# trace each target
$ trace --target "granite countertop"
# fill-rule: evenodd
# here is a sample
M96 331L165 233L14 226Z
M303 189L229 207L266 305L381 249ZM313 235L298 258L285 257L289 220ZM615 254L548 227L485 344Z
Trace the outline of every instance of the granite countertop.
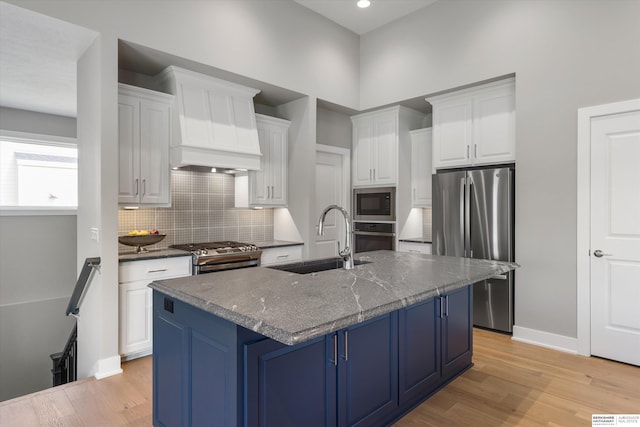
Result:
M398 240L402 242L422 243L431 244L432 242L431 238L423 237L414 237L410 238L402 238Z
M190 257L192 255L188 252L183 250L171 249L154 249L138 254L133 250L130 252L120 252L118 258L119 262L130 261L134 261L164 258L186 256Z
M255 242L253 243L257 246L262 249L276 248L278 247L297 246L302 245L305 243L299 242L288 241L278 240L270 240L272 241Z
M234 270L152 282L149 287L217 316L288 345L300 343L427 299L516 268L516 263L382 251L356 254L355 258L371 263L358 265L352 270L331 270L303 275L262 267Z

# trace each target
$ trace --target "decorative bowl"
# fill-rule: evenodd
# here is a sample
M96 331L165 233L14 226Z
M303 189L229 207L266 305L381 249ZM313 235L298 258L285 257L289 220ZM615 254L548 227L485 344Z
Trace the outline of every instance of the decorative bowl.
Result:
M155 244L163 240L166 236L166 234L150 234L146 235L127 235L119 236L118 239L119 243L129 246L136 246L136 253L140 253L148 251L143 247L150 245Z

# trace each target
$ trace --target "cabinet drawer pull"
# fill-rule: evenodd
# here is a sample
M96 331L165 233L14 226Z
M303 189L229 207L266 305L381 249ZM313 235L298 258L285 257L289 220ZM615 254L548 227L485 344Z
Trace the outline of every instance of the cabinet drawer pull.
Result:
M348 330L345 330L344 334L345 340L345 349L344 360L347 361L348 361L349 344L348 341Z
M135 181L135 196L138 196L139 192L139 179L136 178Z
M337 333L333 335L333 361L334 366L337 366L338 364L338 353L337 338Z
M420 253L420 251L415 249L409 249L409 252L414 253Z
M278 254L277 259L284 259L289 257L289 254L285 254L283 255L279 255Z
M148 274L153 273L155 273L167 271L166 267L165 269L148 270L147 272Z

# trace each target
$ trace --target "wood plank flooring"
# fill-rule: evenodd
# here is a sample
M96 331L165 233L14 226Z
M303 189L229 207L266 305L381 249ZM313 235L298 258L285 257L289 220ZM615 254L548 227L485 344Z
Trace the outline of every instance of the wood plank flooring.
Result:
M397 422L394 427L444 426L591 426L591 415L597 413L640 413L640 368L601 359L577 356L513 341L505 335L474 329L474 367ZM87 379L0 403L0 426L151 426L152 400L151 358L147 357L122 364L125 373L101 380Z

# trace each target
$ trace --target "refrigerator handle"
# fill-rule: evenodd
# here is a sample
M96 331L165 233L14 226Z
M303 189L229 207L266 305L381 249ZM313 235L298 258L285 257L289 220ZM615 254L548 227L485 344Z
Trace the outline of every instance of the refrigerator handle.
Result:
M463 230L463 257L467 257L467 246L466 223L466 219L467 215L466 210L466 194L466 174L464 178L463 176L460 181L460 206L462 207L460 210L460 230Z
M472 230L472 226L471 215L473 211L472 206L474 191L474 185L473 180L469 177L468 186L467 202L466 204L467 216L466 221L467 243L469 255L470 258L473 258L473 250L471 242Z
M465 184L463 193L464 195L463 205L464 219L464 257L471 257L470 227L470 216L471 184L470 178L467 175L463 180Z

